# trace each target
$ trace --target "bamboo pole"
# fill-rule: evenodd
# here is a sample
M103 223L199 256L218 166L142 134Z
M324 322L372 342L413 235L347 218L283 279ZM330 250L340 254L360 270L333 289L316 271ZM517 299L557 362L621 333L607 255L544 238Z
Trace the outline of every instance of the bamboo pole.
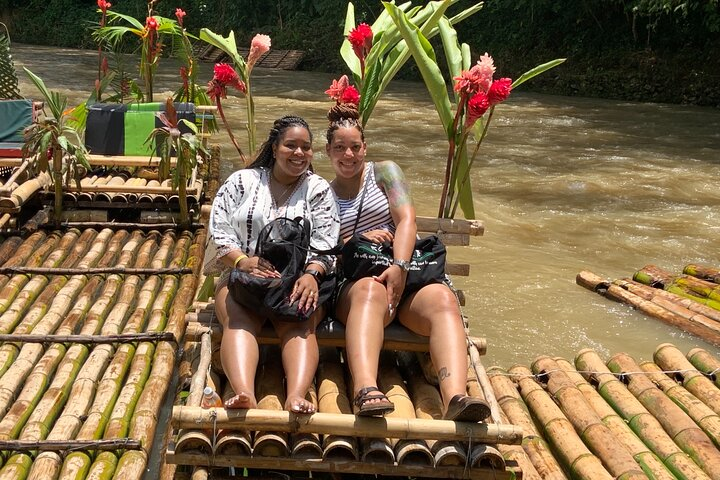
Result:
M420 419L431 420L435 419L441 420L443 416L442 411L443 406L441 397L437 388L429 383L424 376L416 369L410 369L407 372L408 386L411 396L414 400L416 418ZM430 439L426 441L429 448L434 457L434 462L436 466L463 465L467 462L467 455L459 442L443 442Z
M519 387L522 398L533 413L533 417L541 424L550 442L558 452L564 465L570 470L575 478L582 479L610 479L614 478L605 469L599 459L592 454L575 432L572 426L551 398L535 380L530 370L525 367L517 366L510 369L509 373L516 376L515 380Z
M527 463L530 463L520 446L482 445L474 445L469 442L468 449L470 450L469 457L469 464L476 468L486 468L504 471L506 467L505 460L502 450L504 447L513 448L517 448L519 453L524 457ZM474 397L482 394L482 388L473 368L469 366L468 371L467 391L469 395ZM501 411L498 404L498 419L502 419ZM494 391L491 395L495 398ZM488 384L490 384L488 377Z
M145 187L144 192L139 195L137 201L141 204L152 203L154 198L155 194L151 193L147 193L151 190L157 188L161 188L159 180L149 180Z
M467 337L468 345L467 347L470 358L470 364L475 373L476 378L479 383L483 394L482 398L487 402L490 407L491 419L496 423L500 423L500 408L494 395L493 389L483 365L482 364L480 358L480 353L477 346L470 337Z
M266 359L261 363L258 369L255 388L258 401L257 408L274 412L283 412L286 399L283 382L285 376L281 364L277 359L282 358L278 347L266 347L261 355ZM268 457L283 457L289 455L288 437L285 433L277 432L271 429L257 431L253 447L253 454Z
M615 373L625 375L628 380L628 389L660 422L676 443L684 451L713 479L720 479L720 452L702 430L673 402L648 379L646 375L635 373L641 370L636 362L627 354L615 354L607 363L609 369Z
M715 445L716 447L720 447L720 417L711 409L695 396L664 373L662 369L652 362L643 362L639 365L643 371L647 373L648 378L657 386L674 402L695 421L696 424L705 432Z
M149 332L147 333L134 333L111 335L51 335L19 334L6 334L0 335L0 342L37 343L62 343L85 344L122 343L144 341L156 342L161 341L166 341L177 342L172 334L168 332Z
M318 398L318 412L334 414L352 414L352 408L347 393L347 386L345 382L343 369L339 362L339 356L336 349L325 348L320 350L320 360L317 372ZM349 435L345 436L330 434L324 436L322 445L323 449L323 459L329 461L358 460L358 447L356 438Z
M707 351L701 348L694 348L688 352L687 357L694 367L713 380L716 386L720 387L720 367L720 361Z
M654 265L647 265L636 272L633 276L633 280L637 281L641 283L662 289L669 285L674 281L675 277L671 272L660 268Z
M252 452L252 439L249 431L241 430L218 430L216 435L213 433L216 438L213 455L228 455L249 457ZM223 402L236 395L228 381L222 396Z
M381 355L381 365L378 373L379 387L395 406L395 410L384 417L386 418L404 418L415 419L415 408L405 387L404 381L395 364L394 355ZM434 458L424 440L417 439L401 441L390 437L388 441L393 450L398 464L418 464L431 466Z
M155 275L176 275L192 273L191 269L183 268L163 268L159 269L147 268L129 268L120 266L114 267L76 268L18 267L0 267L0 274L10 273L17 274L60 275L95 275L100 274Z
M175 370L175 352L174 345L167 342L161 342L155 350L150 377L141 393L130 423L130 437L138 439L145 445L152 445L156 429L157 416ZM179 282L170 283L171 276L165 279L166 284L172 284L176 292L165 322L157 325L157 329L163 329L174 334L176 338L183 338L185 325L184 316L192 301L197 285L197 279L202 263L202 253L205 243L205 230L200 230L195 234L185 231L181 237L193 238L187 254L176 254L170 262L170 266L180 266L184 262L185 267L192 269L193 273L183 275ZM139 455L135 452L125 452L120 459L116 473L119 479L126 475L133 475L138 468L141 473L147 462L147 455ZM148 330L156 328L150 320ZM183 238L176 244L181 246Z
M711 344L720 346L720 326L715 322L700 315L692 315L690 319L674 313L658 305L635 295L616 285L610 284L599 277L589 272L583 271L578 274L577 283L592 290L597 291L608 298L628 304L657 319L698 336ZM608 285L606 290L600 286Z
M711 267L694 264L688 264L683 268L683 273L689 275L718 284L720 284L720 269L715 268Z
M572 364L565 359L557 358L555 360L558 366L571 380L582 393L589 405L618 440L633 456L635 460L641 467L648 477L657 480L672 480L676 478L661 461L635 434L627 424L586 380L577 372Z
M673 345L665 342L657 347L654 354L654 361L664 370L673 370L678 372L673 374L676 379L681 382L686 389L705 404L716 414L720 415L720 390L714 385L712 381L695 368L685 357L683 353Z
M323 457L323 450L320 441L320 435L312 433L299 433L290 435L291 457L296 458L314 459ZM311 384L306 395L306 400L318 407L318 394L313 383Z
M523 432L522 448L532 464L544 480L568 480L562 468L555 458L545 440L537 428L531 415L516 387L505 370L494 367L489 370L488 374L501 407L501 413L507 416L509 422L502 422L519 426Z
M683 480L706 479L710 478L673 440L665 431L658 418L654 416L648 410L608 368L596 352L589 349L580 351L576 357L575 362L576 367L590 383L597 385L597 390L610 406L623 417L630 427L638 436L663 462L674 475Z
M614 283L631 292L647 300L654 301L659 300L658 304L662 306L667 305L667 301L671 302L687 309L693 312L698 313L715 321L720 323L720 311L705 305L699 303L689 298L678 295L668 291L649 287L637 282L625 280L615 280ZM673 310L670 306L669 310Z
M541 356L535 360L531 366L533 373L546 379L548 392L557 402L563 412L571 423L582 440L601 461L607 470L616 478L638 479L647 478L631 454L604 424L585 399L582 393L551 357Z
M286 432L304 432L372 437L412 438L423 439L454 440L471 440L475 442L518 444L521 440L522 429L513 425L503 425L435 420L431 421L416 419L359 417L348 415L317 413L310 415L299 415L284 411L272 411L256 409L238 410L212 409L202 409L195 407L174 406L173 411L173 423L180 428L209 428L215 420L220 428L281 431Z

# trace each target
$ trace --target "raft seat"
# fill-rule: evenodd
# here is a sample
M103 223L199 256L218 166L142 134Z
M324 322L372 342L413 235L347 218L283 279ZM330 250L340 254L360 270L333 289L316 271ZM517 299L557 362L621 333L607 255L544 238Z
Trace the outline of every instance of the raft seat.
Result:
M65 213L69 220L106 222L118 215L128 215L132 211L141 223L176 222L179 208L179 196L170 179L160 180L157 169L161 159L147 145L146 140L153 129L162 125L155 114L165 108L161 103L139 105L101 104L90 107L85 139L90 154L89 161L91 168L80 181L80 187L74 183L64 187L64 207L74 211ZM207 121L212 118L215 106L196 106L191 103L176 104L179 117L200 124L200 136L207 145ZM202 161L190 173L186 187L188 209L198 213L205 187ZM171 169L175 164L174 156L171 160ZM51 198L47 195L45 202L50 202Z
M318 412L311 415L295 415L283 410L284 388L278 338L269 324L259 335L260 357L256 381L258 408L246 410L200 409L202 387L211 386L226 398L233 394L223 374L219 353L222 329L215 315L212 293L214 282L208 277L193 306L186 315L185 355L181 364L179 382L189 390L186 398L174 407L171 422L172 434L165 457L165 462L177 465L179 473L186 466L223 476L229 467L263 470L277 470L329 473L339 475L346 473L439 478L517 479L521 473L516 463L503 457L493 444L518 444L522 436L521 428L501 423L498 407L486 373L479 360L486 348L485 339L468 336L468 395L487 399L493 413L487 423L459 423L442 420L442 408L435 370L430 364L428 339L413 333L395 322L386 329L384 349L381 355L378 385L396 405L396 411L383 418L364 418L355 416L351 407L350 378L344 358L345 337L343 325L331 319L324 320L316 331L321 353L315 384L308 395L318 404ZM420 234L437 234L450 246L470 245L470 236L483 235L481 222L421 217L417 221ZM448 263L446 270L460 276L469 274L469 265Z

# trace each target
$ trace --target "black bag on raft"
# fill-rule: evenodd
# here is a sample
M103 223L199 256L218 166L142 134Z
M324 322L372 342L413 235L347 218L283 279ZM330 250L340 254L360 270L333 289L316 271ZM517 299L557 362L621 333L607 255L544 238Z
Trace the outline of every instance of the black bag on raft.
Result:
M282 217L269 222L261 231L257 240L256 255L271 262L275 269L281 274L281 278L264 278L255 276L236 268L231 271L228 285L229 293L234 300L245 307L265 317L283 321L305 321L316 309L305 312L298 311L298 301L291 305L289 299L295 283L304 271L307 254L310 249L310 223L302 217L291 219ZM318 297L318 305L321 305L331 297L336 284L335 275L326 275L319 286Z

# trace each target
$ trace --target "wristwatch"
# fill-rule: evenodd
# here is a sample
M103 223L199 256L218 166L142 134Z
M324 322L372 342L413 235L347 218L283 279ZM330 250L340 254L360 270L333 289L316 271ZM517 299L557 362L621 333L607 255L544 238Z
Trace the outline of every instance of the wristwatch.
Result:
M394 259L393 261L393 265L396 265L400 267L404 272L408 272L409 271L410 263L409 261Z
M314 278L319 286L324 276L320 271L311 269L304 270L304 274L308 274L314 277Z

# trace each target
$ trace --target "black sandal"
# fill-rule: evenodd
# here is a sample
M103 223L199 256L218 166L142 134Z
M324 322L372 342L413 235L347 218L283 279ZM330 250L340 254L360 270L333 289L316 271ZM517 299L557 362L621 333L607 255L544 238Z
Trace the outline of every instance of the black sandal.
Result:
M483 400L479 398L474 398L466 395L458 394L453 397L449 403L447 411L444 416L445 420L465 422L482 422L491 414L489 405Z
M361 389L352 401L357 408L356 416L381 416L394 411L394 404L388 400L387 396L380 391L377 386L369 386ZM371 395L370 392L375 392L373 391L381 392L378 394ZM367 403L371 400L381 400L378 402Z

